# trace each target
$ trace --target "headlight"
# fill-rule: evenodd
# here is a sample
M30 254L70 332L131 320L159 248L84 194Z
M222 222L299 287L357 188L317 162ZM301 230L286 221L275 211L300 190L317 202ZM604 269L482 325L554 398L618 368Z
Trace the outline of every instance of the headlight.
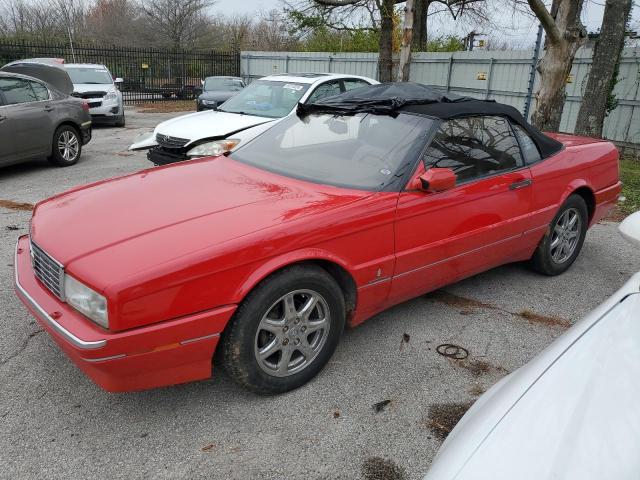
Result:
M117 93L114 91L110 91L112 92L107 93L103 98L104 101L109 101L118 99L117 98Z
M69 275L65 275L65 283L64 290L66 302L87 317L105 328L108 328L108 321L107 302L105 297L97 293L81 283Z
M201 100L201 103L205 105L213 105L213 106L217 105L217 102L213 100Z
M215 156L223 154L230 151L241 142L239 139L224 139L201 144L187 151L187 156L194 157Z

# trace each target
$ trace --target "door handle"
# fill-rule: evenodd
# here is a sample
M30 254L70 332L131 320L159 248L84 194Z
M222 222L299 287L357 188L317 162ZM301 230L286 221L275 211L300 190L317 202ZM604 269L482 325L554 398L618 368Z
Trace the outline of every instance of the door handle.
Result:
M516 190L528 187L532 184L532 180L530 179L526 179L522 180L515 181L510 185L509 189L512 190Z
M6 118L5 116L0 115L0 122L4 121Z
M51 105L47 105L44 107L44 111L49 112L53 110L53 107L49 106Z

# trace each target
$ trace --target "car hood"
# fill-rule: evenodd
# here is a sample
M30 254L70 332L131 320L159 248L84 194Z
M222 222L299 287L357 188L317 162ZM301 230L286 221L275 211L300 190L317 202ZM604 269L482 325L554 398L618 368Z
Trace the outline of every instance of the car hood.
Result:
M264 123L273 121L273 118L263 117L216 111L204 111L181 116L161 123L154 129L154 134L161 134L180 138L189 139L189 144L201 139L210 138L224 138L233 133Z
M148 170L78 188L48 199L37 205L32 218L31 231L33 241L80 278L94 280L95 287L106 287L103 282L112 282L142 270L194 252L208 251L207 257L215 256L211 249L227 248L233 240L313 214L317 215L365 197L368 193L315 184L284 177L243 164L223 156L184 162ZM117 260L126 253L132 260L125 263ZM92 263L92 257L101 260Z
M108 92L116 90L115 84L73 84L73 88L74 92L82 93L91 92Z
M199 100L210 100L219 102L223 102L239 92L227 91L206 91L199 95Z
M640 436L640 413L636 405L640 389L637 379L640 375L640 274L636 274L622 289L560 337L533 361L500 382L479 399L451 433L439 452L425 480L510 480L516 478L526 480L628 478L640 470L637 440Z

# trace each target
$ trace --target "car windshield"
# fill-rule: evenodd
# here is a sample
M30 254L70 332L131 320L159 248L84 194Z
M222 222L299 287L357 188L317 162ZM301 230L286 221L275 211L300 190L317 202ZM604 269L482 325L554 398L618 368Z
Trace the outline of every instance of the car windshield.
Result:
M253 82L239 93L221 105L219 110L227 112L248 114L253 115L274 118L280 118L285 116L290 113L310 85L292 82L268 81L262 81L258 80Z
M222 78L210 77L205 80L204 87L204 91L238 91L242 90L243 86L242 81L238 79L230 78Z
M85 67L75 67L69 68L66 69L71 79L73 84L113 84L113 79L107 70Z
M313 182L341 187L375 191L381 190L398 181L420 155L434 121L427 117L401 113L396 117L368 114L359 114L352 116L337 116L328 114L310 115L301 120L296 114L284 119L263 134L231 154L232 159L283 175Z

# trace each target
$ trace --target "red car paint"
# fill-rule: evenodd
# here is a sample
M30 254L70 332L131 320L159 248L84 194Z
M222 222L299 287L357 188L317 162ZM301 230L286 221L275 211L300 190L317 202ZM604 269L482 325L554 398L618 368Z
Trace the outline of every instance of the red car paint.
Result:
M222 157L173 164L78 188L39 203L33 213L31 239L65 267L65 271L107 298L110 328L106 331L54 297L33 275L29 255L29 238L20 238L16 253L17 294L65 352L96 383L108 391L138 390L210 377L213 355L221 332L246 294L270 273L295 262L316 261L334 264L347 272L356 286L356 300L347 320L352 327L394 304L502 264L530 258L557 210L571 193L578 191L592 202L590 224L598 221L614 206L622 185L618 182L617 150L609 143L558 135L567 148L534 165L431 194L412 189L425 169L418 167L404 191L375 193L320 185L274 174ZM512 189L514 182L526 188Z

